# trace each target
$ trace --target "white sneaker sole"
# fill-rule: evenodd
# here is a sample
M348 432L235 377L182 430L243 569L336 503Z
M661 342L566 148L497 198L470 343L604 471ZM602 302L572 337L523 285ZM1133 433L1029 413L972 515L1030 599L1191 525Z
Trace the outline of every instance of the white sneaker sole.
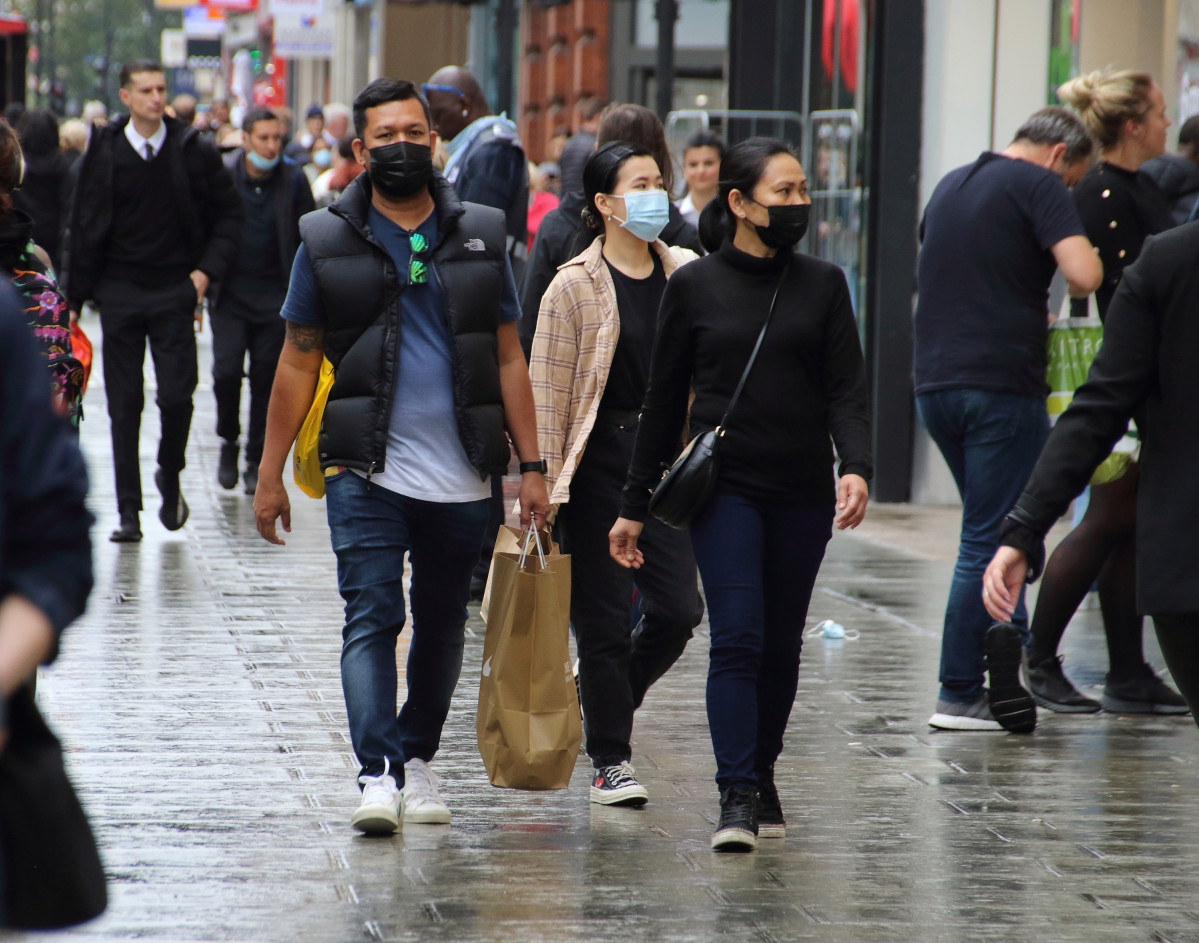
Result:
M451 821L451 812L446 806L431 804L414 808L405 806L404 817L409 824L429 824L448 825Z
M785 823L781 825L764 825L759 822L758 835L758 839L784 839L786 828Z
M711 849L720 852L747 852L756 849L757 838L751 830L740 828L723 828L714 833L711 839Z
M940 729L963 731L1004 731L1002 725L997 721L946 714L934 713L927 722L929 726Z
M644 806L648 800L648 792L642 785L636 785L614 790L598 789L594 786L590 787L590 802L607 806Z
M395 809L384 805L359 806L353 814L350 821L351 826L369 835L389 835L401 830L402 826L402 813L398 814Z

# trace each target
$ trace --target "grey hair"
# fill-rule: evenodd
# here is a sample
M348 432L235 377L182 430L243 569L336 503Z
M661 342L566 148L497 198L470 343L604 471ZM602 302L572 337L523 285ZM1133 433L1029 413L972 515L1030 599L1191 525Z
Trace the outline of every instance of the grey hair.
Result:
M1070 165L1090 157L1094 148L1094 142L1085 125L1075 112L1061 106L1049 106L1039 110L1029 117L1015 134L1013 142L1024 140L1036 145L1048 145L1065 144L1064 164Z

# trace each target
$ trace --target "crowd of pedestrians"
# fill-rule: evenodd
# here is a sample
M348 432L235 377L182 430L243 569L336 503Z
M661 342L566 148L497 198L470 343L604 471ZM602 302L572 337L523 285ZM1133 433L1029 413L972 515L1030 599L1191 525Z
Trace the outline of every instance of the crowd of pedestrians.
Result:
M633 765L632 726L646 692L680 657L706 610L711 631L706 701L720 807L712 848L744 852L787 831L774 773L795 698L807 605L833 528L856 528L866 513L872 468L866 371L848 283L841 268L796 251L809 225L808 175L787 143L765 137L727 143L700 131L672 156L659 118L641 105L582 99L545 164L532 164L512 120L492 111L474 74L453 65L422 83L377 78L347 105L311 106L293 134L288 113L254 106L232 122L228 103L168 97L163 68L141 59L120 70L121 116L90 112L76 127L35 109L0 131L0 263L16 290L0 290L0 333L9 332L21 300L45 358L69 372L70 328L86 304L98 309L116 485L117 544L142 540L139 446L146 344L153 359L161 424L154 477L162 526L178 531L190 514L181 486L197 381L196 330L209 315L221 487L251 494L261 537L280 546L291 521L284 471L326 364L333 370L317 442L344 617L340 671L362 798L349 823L366 834L392 834L407 822L451 823L434 760L462 666L468 601L481 597L504 509L502 479L517 465L521 526L550 528L571 560L571 620L593 803L637 807L651 800ZM1194 371L1188 369L1197 226L1178 228L1199 198L1199 125L1187 122L1177 155L1165 155L1167 117L1160 88L1143 72L1079 77L1018 129L1010 145L946 175L922 217L913 360L917 414L949 466L963 501L961 540L945 614L938 698L929 725L947 730L1032 730L1038 706L1069 712L1184 713L1199 702L1194 592L1179 531L1199 519L1187 473L1195 464ZM1045 396L1049 302L1056 273L1064 277L1067 315L1095 306L1108 334L1090 378L1050 436ZM21 599L0 598L0 633L26 633L0 664L0 693L10 695L82 605L86 566L75 594L41 607L38 584L3 573ZM1099 702L1073 688L1056 651L1070 618L1093 582L1099 590L1111 666ZM710 490L681 528L653 516L652 491L685 444L712 432L720 446ZM1133 419L1142 437L1142 452L1116 480L1093 486L1082 522L1045 562L1042 538ZM1150 612L1180 695L1148 666L1142 649L1141 612ZM412 621L403 704L396 661L397 639ZM1029 625L1022 584L1043 571L1044 583ZM82 500L81 469L64 486L63 507ZM1 477L0 513L24 493ZM242 384L249 378L248 421L242 429Z

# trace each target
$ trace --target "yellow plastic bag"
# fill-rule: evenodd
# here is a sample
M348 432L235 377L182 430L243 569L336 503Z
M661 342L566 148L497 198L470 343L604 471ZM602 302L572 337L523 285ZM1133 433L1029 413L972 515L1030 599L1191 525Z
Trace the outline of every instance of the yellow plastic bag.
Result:
M323 358L313 402L296 439L293 452L293 470L295 483L308 497L321 500L325 494L324 474L321 468L318 444L320 428L324 410L334 379L333 369L329 359Z

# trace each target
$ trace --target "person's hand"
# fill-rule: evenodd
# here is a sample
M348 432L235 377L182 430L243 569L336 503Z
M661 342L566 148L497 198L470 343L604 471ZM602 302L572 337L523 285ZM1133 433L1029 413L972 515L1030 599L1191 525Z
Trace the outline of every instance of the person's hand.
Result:
M985 608L996 621L1009 623L1017 603L1020 592L1028 573L1028 562L1024 551L1008 546L1000 546L984 573L982 595Z
M538 527L546 525L549 508L548 493L544 476L539 472L522 473L519 494L521 528L527 529L531 526Z
M618 518L609 534L610 555L617 563L626 568L639 569L645 561L642 553L637 547L638 538L643 528L643 523L623 518Z
M276 534L276 519L280 522L284 531L290 534L290 502L281 478L277 477L266 478L260 477L255 494L253 507L256 524L259 533L268 542L279 545L285 545L285 541Z
M210 283L208 275L199 270L195 270L190 273L190 278L195 288L197 304L203 300L205 296Z
M841 476L838 486L836 525L839 530L856 528L864 518L868 501L868 486L864 478L854 473Z

